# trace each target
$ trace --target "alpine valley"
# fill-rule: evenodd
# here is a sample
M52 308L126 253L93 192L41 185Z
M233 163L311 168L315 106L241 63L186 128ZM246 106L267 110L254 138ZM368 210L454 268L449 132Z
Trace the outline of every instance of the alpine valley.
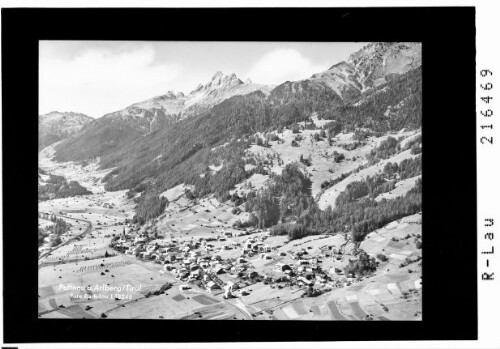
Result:
M370 43L344 60L301 81L285 81L275 86L240 80L236 75L218 72L188 93L171 91L94 119L82 114L53 112L39 117L39 317L193 319L306 320L421 320L422 198L422 98L421 43ZM100 284L107 287L89 290L87 286ZM86 285L77 290L69 285Z

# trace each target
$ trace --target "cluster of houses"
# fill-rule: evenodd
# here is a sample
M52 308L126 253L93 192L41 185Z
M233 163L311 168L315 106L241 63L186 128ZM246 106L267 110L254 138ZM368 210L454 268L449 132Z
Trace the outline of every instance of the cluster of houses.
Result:
M250 257L260 253L261 258L269 258L266 254L271 252L276 249L268 245L264 244L265 236L261 236L260 238L250 238L245 241L242 248L241 254Z
M279 288L292 285L303 287L310 287L314 285L329 287L331 288L348 286L357 281L352 275L345 276L343 271L336 267L332 267L328 270L321 268L322 259L326 257L335 260L342 260L341 256L336 254L335 251L327 247L327 250L322 250L320 254L316 256L311 256L306 249L288 253L288 255L294 261L289 263L279 262L275 264L272 272L260 273L263 282L273 285L277 283ZM242 256L249 257L260 253L260 257L264 259L270 259L277 256L286 257L287 253L283 252L275 253L277 248L265 244L264 241L268 236L263 235L259 238L250 238L243 243Z
M163 242L161 246L157 243L145 232L128 235L124 233L116 237L110 247L129 255L163 264L163 272L169 272L181 281L194 284L205 289L210 292L225 292L225 296L230 296L234 291L259 281L273 285L277 283L279 288L289 285L296 285L302 287L309 287L315 285L339 287L351 284L354 280L350 278L343 277L343 272L336 267L326 271L320 267L321 257L311 257L305 249L288 254L295 261L291 263L276 263L272 272L257 272L253 264L249 262L250 258L257 256L262 259L270 259L277 256L287 256L285 252L277 252L277 247L266 244L267 235L262 234L258 236L254 234L243 242L236 242L232 244L222 244L220 250L215 248L211 241L225 242L229 238L235 236L233 232L219 232L215 237L204 237L183 241L173 240ZM224 259L217 253L222 250L238 248L242 248L239 257ZM237 235L245 235L244 232Z
M319 256L309 256L309 254L305 249L291 253L293 262L287 263L276 263L273 270L274 278L267 276L264 278L264 282L279 283L284 282L288 285L294 285L302 287L311 287L315 285L332 288L348 286L357 281L352 275L345 276L342 270L333 266L328 270L323 269L320 265L322 261L321 257L326 255L323 253ZM280 255L284 256L287 254L281 251ZM279 288L284 287L280 285Z
M154 243L146 232L140 233L133 236L124 232L115 238L110 246L116 250L142 259L151 260L164 265L163 270L174 274L180 281L196 283L210 291L225 289L226 294L230 294L233 290L238 288L238 281L243 280L253 280L260 275L252 270L247 259L242 257L223 260L210 242L215 240L222 242L233 236L233 232L223 232L213 237L194 239L181 242L175 239L169 241L162 244ZM245 244L249 251L257 252L270 251L270 247L251 239L249 244ZM220 249L231 249L235 247L225 243Z

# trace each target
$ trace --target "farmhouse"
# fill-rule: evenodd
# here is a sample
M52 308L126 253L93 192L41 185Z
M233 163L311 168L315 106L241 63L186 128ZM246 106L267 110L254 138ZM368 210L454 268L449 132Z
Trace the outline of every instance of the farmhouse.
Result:
M207 291L209 291L209 292L213 290L220 289L220 287L213 281L209 281L206 286Z
M144 237L136 236L134 240L134 245L138 245L143 244L147 241L146 240Z
M262 252L264 252L268 253L272 251L272 248L268 245L264 245L260 247Z
M337 274L341 274L342 273L341 269L335 268L337 267L333 267L331 268L330 268L329 272L331 272L329 273L333 275Z
M192 271L191 270L190 277L195 279L199 278L200 275L201 277L200 269L196 269L196 270Z
M297 265L305 265L310 263L310 261L306 259L300 259L297 261Z
M298 277L297 280L298 282L308 286L310 286L314 284L313 282L302 276Z
M282 263L277 263L275 267L274 271L279 272L285 272L287 270L291 270L291 268L288 264Z
M151 253L146 251L142 251L144 252L140 252L139 255L140 257L145 259L150 257L151 255Z
M214 273L216 274L220 274L225 273L225 271L223 267L221 266L223 265L217 265L213 270Z
M199 265L201 268L206 269L209 267L209 263L205 262L201 262Z

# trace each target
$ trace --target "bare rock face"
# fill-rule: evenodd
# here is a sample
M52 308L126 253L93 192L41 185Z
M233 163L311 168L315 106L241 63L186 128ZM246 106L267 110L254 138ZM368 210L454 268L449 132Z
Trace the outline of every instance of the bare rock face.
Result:
M334 92L346 102L355 103L364 91L384 83L392 76L402 74L421 65L421 43L370 43L355 53L350 56L347 62L343 61L332 66L326 71L314 74L307 80L323 83L330 87Z
M199 84L196 89L191 92L187 95L181 92L168 91L164 94L132 105L120 111L105 115L103 118L113 118L118 117L124 120L130 120L131 124L142 131L149 132L157 130L183 118L203 112L226 99L236 95L244 95L259 90L267 93L271 90L272 86L262 85L250 83L244 83L234 74L225 75L219 71L207 82L203 84Z
M370 43L357 52L352 54L348 59L348 63L355 67L360 74L360 82L367 87L377 86L386 81L386 77L391 74L403 74L412 69L421 65L421 43Z
M205 89L214 89L227 87L237 85L243 84L243 83L234 73L229 75L224 76L220 71L214 75L212 79L209 83L205 85Z
M204 84L199 84L197 88L188 95L182 114L181 118L188 117L205 111L224 100L236 95L245 95L257 91L261 91L268 95L273 86L257 84L247 81L245 83L234 74L225 75L219 71L213 75L210 81Z
M336 94L344 100L351 102L355 101L360 96L363 89L363 86L360 81L360 75L357 69L352 65L343 61L332 66L326 71L312 75L309 80L322 82L332 89Z

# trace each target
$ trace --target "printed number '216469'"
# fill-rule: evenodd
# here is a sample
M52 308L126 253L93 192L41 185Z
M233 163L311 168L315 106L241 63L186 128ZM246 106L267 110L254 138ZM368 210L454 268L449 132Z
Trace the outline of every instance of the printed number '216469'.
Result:
M484 118L489 118L493 116L493 110L490 103L494 98L488 94L480 97L481 101L489 106L481 105L480 113ZM493 75L492 70L484 69L480 71L481 78L483 78L480 84L481 92L490 91L493 89L493 84L489 81L484 81ZM493 145L493 136L485 135L480 136L480 144L488 144ZM487 125L482 125L480 126L482 130L490 129L491 131L493 128L493 123Z

